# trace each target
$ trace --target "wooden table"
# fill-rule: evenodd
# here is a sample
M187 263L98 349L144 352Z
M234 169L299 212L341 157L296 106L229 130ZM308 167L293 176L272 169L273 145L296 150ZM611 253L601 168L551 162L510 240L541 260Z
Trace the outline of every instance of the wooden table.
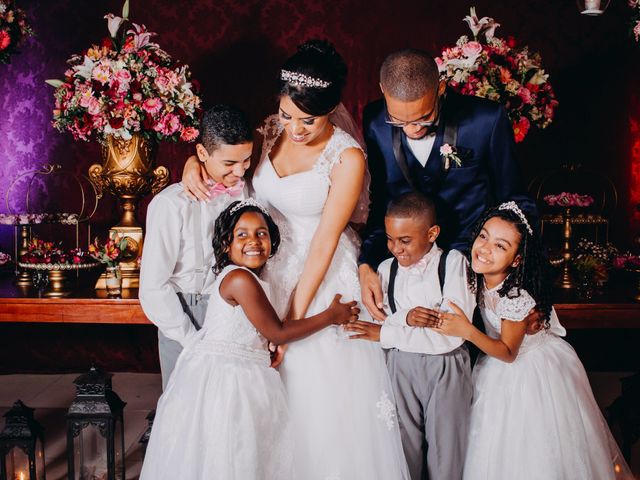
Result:
M23 290L12 284L13 276L6 276L0 280L0 373L26 373L83 371L94 361L113 371L158 372L159 368L157 358L157 331L145 316L140 306L136 290L125 290L121 299L107 299L105 291L97 291L85 285L93 285L93 281L84 281L85 288L76 288L72 296L64 298L40 298L35 290ZM562 323L569 331L567 339L576 349L587 368L605 371L636 371L640 369L637 351L640 344L640 304L633 301L632 291L623 285L619 288L610 287L604 296L595 298L591 303L578 302L571 294L558 292L555 306Z
M82 288L74 291L71 296L64 298L52 298L38 297L38 292L34 289L21 289L12 284L11 278L5 278L0 283L0 322L55 323L146 325L151 324L142 311L137 295L137 290L123 290L123 298L118 299L108 298L105 291L98 291L91 288ZM595 297L591 302L581 302L569 293L557 291L555 308L563 325L569 329L631 329L640 328L640 303L633 301L631 291L623 286L609 288L603 296Z

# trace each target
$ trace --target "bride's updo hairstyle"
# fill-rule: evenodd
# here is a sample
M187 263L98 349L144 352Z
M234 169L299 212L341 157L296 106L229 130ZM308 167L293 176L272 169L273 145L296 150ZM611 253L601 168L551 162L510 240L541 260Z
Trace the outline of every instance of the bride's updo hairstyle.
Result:
M340 103L342 89L346 80L347 67L340 55L329 41L313 39L298 46L298 51L285 62L280 72L280 95L289 96L296 106L305 113L314 116L322 116L328 114Z

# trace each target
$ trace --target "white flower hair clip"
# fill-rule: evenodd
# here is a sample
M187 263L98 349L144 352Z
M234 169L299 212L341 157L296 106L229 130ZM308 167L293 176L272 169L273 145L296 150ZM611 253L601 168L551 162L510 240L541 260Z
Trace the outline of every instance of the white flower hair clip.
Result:
M521 221L525 226L529 234L533 237L533 231L525 215L518 205L517 205L515 201L510 201L501 204L498 208L498 210L509 210L515 213L519 217Z
M230 214L233 214L240 209L249 206L255 207L256 208L266 215L269 215L267 209L260 203L253 198L250 197L240 202L231 209Z
M282 69L280 75L280 79L289 83L294 86L303 87L326 88L330 86L331 82L320 79L306 75L302 73L294 72Z

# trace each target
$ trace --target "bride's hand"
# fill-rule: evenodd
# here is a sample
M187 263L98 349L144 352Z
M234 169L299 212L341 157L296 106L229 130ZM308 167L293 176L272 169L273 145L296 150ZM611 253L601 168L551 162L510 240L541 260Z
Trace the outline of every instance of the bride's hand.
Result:
M361 290L362 301L372 317L376 320L380 321L384 321L386 317L386 313L382 310L383 304L383 293L380 279L375 271L367 264L362 264L359 268L359 275Z
M208 201L210 196L209 189L209 184L211 180L205 168L198 160L196 156L191 156L185 163L183 170L182 181L183 187L185 192L191 199L196 200Z

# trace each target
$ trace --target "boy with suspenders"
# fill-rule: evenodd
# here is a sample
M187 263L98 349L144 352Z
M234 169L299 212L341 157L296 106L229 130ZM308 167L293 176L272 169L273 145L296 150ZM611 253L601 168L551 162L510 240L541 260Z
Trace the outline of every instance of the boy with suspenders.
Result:
M434 243L441 229L436 223L435 208L432 200L417 192L410 192L389 203L385 218L385 226L388 250L395 256L381 263L378 269L389 314L382 325L359 321L344 327L355 334L351 337L379 341L382 347L388 349L387 364L394 391L403 446L412 480L460 480L465 459L469 417L472 395L471 371L468 350L461 338L444 336L427 327L437 325L439 309L447 310L449 301L454 301L471 319L475 304L475 297L467 287L467 260L458 250L444 252Z
M202 293L215 281L211 268L214 262L212 243L215 219L232 201L245 199L246 193L243 177L250 164L252 149L252 130L244 114L236 108L228 105L216 105L203 115L199 142L196 146L196 154L209 175L208 202L198 201L185 193L181 183L173 184L154 197L148 208L147 214L145 242L141 265L139 297L144 313L159 329L159 351L163 388L165 388L182 348L202 325L206 311L208 295Z

